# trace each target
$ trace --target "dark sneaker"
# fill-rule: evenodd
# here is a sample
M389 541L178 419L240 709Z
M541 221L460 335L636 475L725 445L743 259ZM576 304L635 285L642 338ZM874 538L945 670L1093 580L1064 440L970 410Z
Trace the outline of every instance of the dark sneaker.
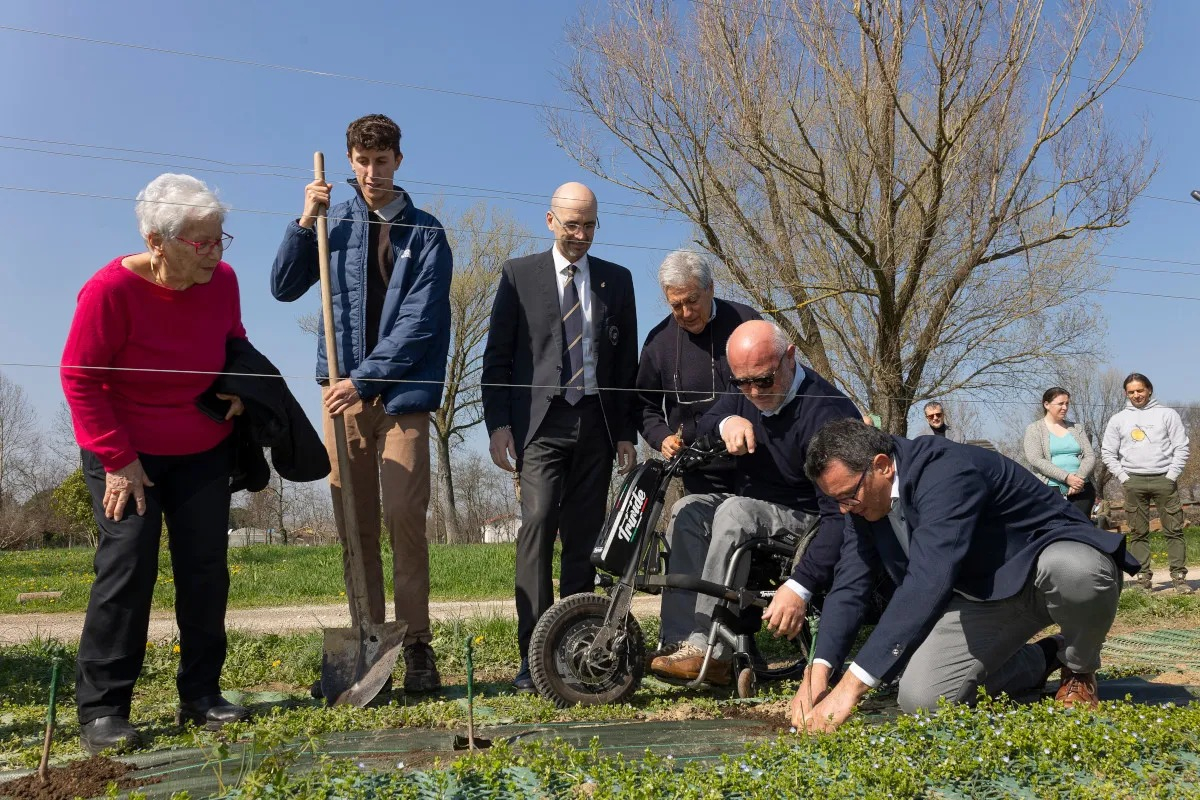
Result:
M512 685L514 689L517 693L534 693L536 688L532 679L529 665L527 659L522 659L521 665Z
M126 718L118 716L104 716L81 725L81 742L84 749L91 755L95 755L105 750L112 749L120 751L138 747L141 743L139 734Z
M442 687L437 667L434 651L428 643L416 642L404 648L405 674L404 687L405 693L425 693L439 691Z
M1189 595L1194 593L1194 589L1189 584L1185 576L1176 576L1172 578L1172 585L1176 594L1181 595Z

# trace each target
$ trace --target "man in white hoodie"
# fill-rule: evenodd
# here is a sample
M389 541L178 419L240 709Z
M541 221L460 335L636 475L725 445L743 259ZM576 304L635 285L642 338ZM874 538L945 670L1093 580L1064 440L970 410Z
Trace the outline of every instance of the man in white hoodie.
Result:
M1187 582L1187 571L1183 533L1184 518L1176 483L1186 464L1189 454L1189 439L1179 414L1152 399L1153 385L1145 375L1132 372L1123 382L1128 404L1108 421L1104 436L1101 455L1106 466L1121 482L1125 496L1125 510L1130 529L1129 552L1141 565L1136 582L1147 591L1152 585L1149 538L1149 512L1151 501L1157 506L1167 547L1173 585L1178 593L1189 594L1193 591Z

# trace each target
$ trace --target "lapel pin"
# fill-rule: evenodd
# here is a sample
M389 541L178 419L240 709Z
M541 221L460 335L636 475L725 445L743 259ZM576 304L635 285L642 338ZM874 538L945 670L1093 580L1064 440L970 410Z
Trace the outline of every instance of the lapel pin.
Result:
M602 288L602 289L606 287L606 282L601 281L600 288Z

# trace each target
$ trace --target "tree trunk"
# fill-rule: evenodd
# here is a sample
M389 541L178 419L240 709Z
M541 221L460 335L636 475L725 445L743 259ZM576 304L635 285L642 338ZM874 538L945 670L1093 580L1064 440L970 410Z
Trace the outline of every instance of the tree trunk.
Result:
M277 510L277 529L280 534L282 544L288 545L288 533L285 521L285 510L284 493L285 487L283 478L277 475L278 482L276 512Z
M449 441L441 437L435 437L437 449L437 478L439 486L439 502L446 533L446 544L462 543L462 539L457 512L454 502L454 492Z

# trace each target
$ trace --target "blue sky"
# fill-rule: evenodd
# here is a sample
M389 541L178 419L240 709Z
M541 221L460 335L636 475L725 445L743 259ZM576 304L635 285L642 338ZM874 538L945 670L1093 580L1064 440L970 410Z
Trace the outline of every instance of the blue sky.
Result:
M458 185L530 193L527 202L493 199L541 235L546 196L560 183L577 178L592 185L600 196L603 225L594 251L631 268L639 295L639 337L666 313L653 278L664 252L687 243L687 227L670 220L619 215L618 203L642 203L642 198L591 178L554 146L535 107L0 30L0 145L0 185L129 198L161 171L188 171L207 181L234 207L275 213L233 212L226 225L237 241L227 255L241 279L245 323L252 339L288 375L302 376L292 388L315 413L314 344L295 324L297 315L316 309L317 293L290 305L270 298L266 276L285 225L299 210L313 150L325 151L330 175L345 175L344 130L348 121L365 113L384 112L396 118L404 132L401 182L422 205L442 193L450 206L464 207L489 193L435 185ZM567 56L562 34L582 3L382 3L342 12L334 4L237 2L174 3L70 3L50 1L6 5L0 25L57 33L549 104L569 104L552 75ZM130 202L0 190L6 244L0 257L0 336L6 345L0 361L54 365L59 358L80 285L109 259L141 249ZM1198 262L1196 225L1200 206L1187 198L1200 184L1195 132L1200 130L1200 102L1117 89L1106 102L1106 113L1132 132L1147 124L1162 166L1148 194L1185 202L1142 199L1130 225L1112 236L1102 261L1124 268L1182 270L1193 276L1116 269L1109 289L1200 298L1200 266L1126 260L1117 256ZM1151 376L1163 400L1200 401L1200 375L1189 363L1197 301L1112 294L1099 295L1108 316L1111 363L1122 372L1136 369ZM1200 97L1194 82L1194 32L1200 29L1200 3L1165 0L1152 12L1148 47L1125 83L1171 94ZM55 369L0 366L50 418L61 396ZM236 174L204 171L202 161L18 141L18 137L196 156L243 165L219 167ZM154 165L34 153L16 147L160 162Z

